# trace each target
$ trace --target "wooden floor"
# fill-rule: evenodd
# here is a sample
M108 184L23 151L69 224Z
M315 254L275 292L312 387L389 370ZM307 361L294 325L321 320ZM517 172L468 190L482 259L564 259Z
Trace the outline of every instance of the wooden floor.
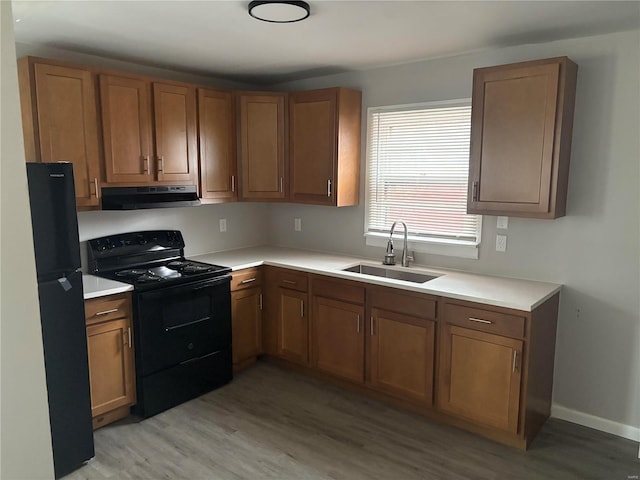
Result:
M96 458L65 479L293 479L297 480L334 479L362 480L381 479L405 480L416 479L567 479L630 480L640 474L637 443L558 420L549 419L528 452L522 452L448 426L440 425L413 414L397 410L377 401L261 362L239 375L227 386L144 421L124 420L95 432Z

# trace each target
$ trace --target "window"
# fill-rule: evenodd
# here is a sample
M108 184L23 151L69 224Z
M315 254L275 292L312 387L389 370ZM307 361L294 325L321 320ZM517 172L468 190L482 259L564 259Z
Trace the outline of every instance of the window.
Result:
M480 242L481 216L466 215L470 139L471 105L469 99L444 102L370 108L368 129L367 190L365 235L369 244L383 246L394 220L402 220L407 224L412 249L448 255L477 258L477 246Z

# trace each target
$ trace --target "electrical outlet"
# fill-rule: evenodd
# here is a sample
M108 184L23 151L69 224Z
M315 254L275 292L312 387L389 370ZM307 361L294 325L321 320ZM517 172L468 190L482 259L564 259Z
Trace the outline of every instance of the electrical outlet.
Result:
M496 235L496 251L501 252L506 252L507 244L507 236L505 235Z
M294 230L297 231L301 231L301 219L299 218L294 218Z
M497 219L497 228L500 229L504 229L504 230L508 229L508 217L506 216L498 216Z
M227 230L227 223L226 219L220 219L219 222L219 226L220 232L226 232Z

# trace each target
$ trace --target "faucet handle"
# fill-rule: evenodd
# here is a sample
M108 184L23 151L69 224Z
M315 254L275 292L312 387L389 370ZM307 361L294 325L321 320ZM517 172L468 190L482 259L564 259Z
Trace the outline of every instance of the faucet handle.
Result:
M415 251L408 251L406 256L407 262L410 262L415 261Z

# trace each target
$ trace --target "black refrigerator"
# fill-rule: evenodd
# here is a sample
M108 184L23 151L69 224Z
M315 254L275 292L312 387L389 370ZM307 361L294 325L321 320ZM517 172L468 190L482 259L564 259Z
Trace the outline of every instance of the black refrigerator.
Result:
M40 309L55 477L59 478L76 469L94 456L94 451L83 290L77 218L72 163L27 163L27 170Z

